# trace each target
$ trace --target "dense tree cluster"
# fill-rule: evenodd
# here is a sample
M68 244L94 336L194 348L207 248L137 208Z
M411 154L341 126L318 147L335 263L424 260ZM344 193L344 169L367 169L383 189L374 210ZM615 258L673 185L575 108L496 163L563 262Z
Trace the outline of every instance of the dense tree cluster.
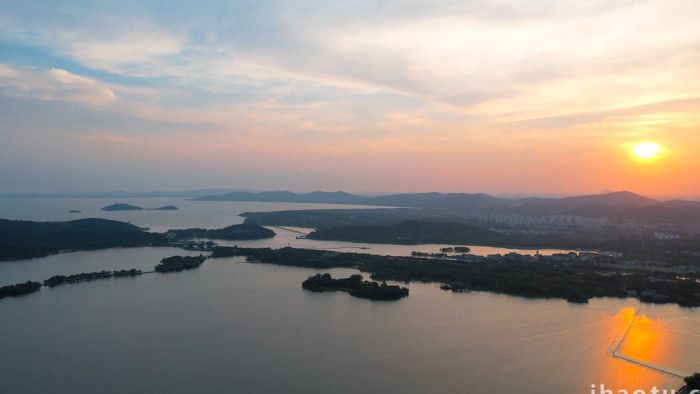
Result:
M116 203L112 205L111 205L101 208L101 210L108 211L125 211L138 210L142 210L143 208L141 207L128 204L124 203Z
M11 285L0 287L0 299L7 297L15 297L32 293L40 290L41 284L37 282L27 281L28 282Z
M160 263L155 267L155 271L160 273L173 272L178 272L180 271L198 268L204 261L206 257L202 255L197 256L174 256L162 259Z
M114 277L136 276L142 274L141 270L132 269L130 270L121 270L111 271L105 270L101 271L68 275L56 275L44 281L44 285L50 287L63 284L103 279Z
M168 231L167 235L172 238L177 239L200 238L205 238L229 240L250 240L271 238L275 236L274 231L258 225L252 224L236 224L220 229L207 230L198 228L171 230Z
M86 250L93 250L120 247L132 247L154 245L163 245L167 242L164 234L150 233L143 230L132 224L104 219L85 219L63 222L38 222L0 219L0 260L15 260L42 257L63 251Z
M362 275L353 275L347 278L339 279L333 279L329 273L319 274L310 277L302 283L302 288L315 292L334 291L344 291L355 297L376 300L396 300L408 296L409 292L408 288L392 285L387 285L384 281L381 285L376 282L364 281Z

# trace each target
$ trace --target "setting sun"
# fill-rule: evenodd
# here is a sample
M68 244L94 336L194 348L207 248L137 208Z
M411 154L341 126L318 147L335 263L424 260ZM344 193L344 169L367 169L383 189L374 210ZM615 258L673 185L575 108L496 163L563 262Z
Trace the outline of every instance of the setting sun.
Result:
M634 147L634 152L637 157L644 159L650 159L655 158L662 149L658 144L652 143L643 143L638 145Z

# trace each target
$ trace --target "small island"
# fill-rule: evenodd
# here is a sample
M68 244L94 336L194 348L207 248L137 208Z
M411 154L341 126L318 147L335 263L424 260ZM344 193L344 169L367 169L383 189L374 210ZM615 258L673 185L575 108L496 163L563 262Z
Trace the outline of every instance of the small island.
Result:
M355 297L376 300L396 300L408 296L409 290L406 288L394 285L387 285L384 281L381 285L377 282L363 281L362 275L356 274L347 278L339 279L333 279L329 273L318 274L309 278L302 283L302 288L313 292L336 291L344 291Z
M76 210L72 209L72 210L67 211L70 213L81 213L81 212L80 210Z
M169 211L178 210L178 207L171 205L155 208L144 208L137 206L124 203L114 203L114 204L101 208L101 210L106 211L123 211L146 210Z
M183 239L200 238L204 238L228 240L253 240L271 238L275 236L275 232L262 226L244 223L233 225L220 229L214 229L210 230L198 228L183 229L169 230L166 234L169 240L174 241Z
M153 209L156 210L161 210L159 211L168 210L178 210L178 207L171 205L161 207Z
M162 259L160 263L154 268L156 272L162 273L173 272L179 272L184 270L188 270L198 268L204 261L206 257L200 254L199 256L174 256Z
M97 272L82 273L64 276L65 275L56 275L44 281L44 286L51 287L63 284L73 283L111 278L112 277L132 277L141 275L143 271L135 269L128 270L120 270L110 271L106 270Z
M115 201L115 204L111 205L101 208L101 210L106 211L126 211L139 210L143 210L143 208L136 206L124 203L116 203Z

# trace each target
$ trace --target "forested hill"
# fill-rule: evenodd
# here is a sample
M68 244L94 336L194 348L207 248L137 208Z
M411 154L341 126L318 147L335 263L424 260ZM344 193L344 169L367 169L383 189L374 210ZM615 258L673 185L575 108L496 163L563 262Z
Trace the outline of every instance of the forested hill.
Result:
M131 224L122 222L104 219L85 219L63 222L38 222L0 219L0 260L14 260L41 257L56 253L65 250L92 250L116 247L130 247L165 244L166 239L164 234L149 233Z
M340 240L354 242L385 243L396 244L413 244L446 243L459 245L474 244L504 244L508 242L508 237L504 234L480 226L469 224L446 222L432 222L409 220L390 225L350 225L317 230L307 235L308 239L325 240Z
M369 197L340 192L315 192L304 194L298 194L287 191L272 191L259 193L239 192L198 197L197 201L247 201L313 203L346 204L391 207L404 207L430 209L459 212L516 214L529 215L567 215L585 217L600 217L639 221L651 223L700 221L700 201L685 201L681 200L659 201L625 191L563 198L540 198L536 197L515 199L500 198L481 193L474 194L462 193L424 193L402 194Z

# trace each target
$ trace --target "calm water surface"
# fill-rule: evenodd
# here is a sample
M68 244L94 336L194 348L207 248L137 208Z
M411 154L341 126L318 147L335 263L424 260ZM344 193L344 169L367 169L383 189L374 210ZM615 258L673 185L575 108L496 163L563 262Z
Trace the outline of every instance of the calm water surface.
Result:
M213 202L185 200L180 198L123 198L119 200L99 198L0 198L0 218L22 220L49 221L62 221L86 218L103 218L128 222L155 232L163 232L172 229L197 227L211 229L242 223L244 218L238 215L244 212L261 212L287 210L371 208L378 208L374 206L362 206L327 204L275 203L249 202ZM409 256L412 251L431 252L439 252L440 248L454 245L431 244L425 245L384 245L327 241L315 241L296 238L303 233L309 233L310 229L291 228L292 231L277 227L271 227L278 235L272 240L226 242L217 240L220 244L228 245L276 247L289 246L324 249L346 249L346 251L390 255ZM155 208L167 205L178 206L178 211L158 211L152 210L130 211L102 211L101 208L116 202L125 203L146 208ZM515 252L526 254L534 254L535 250L471 246L471 254L482 255ZM553 249L541 249L539 253L546 254L569 252L569 250ZM79 213L70 213L69 210L79 210Z
M207 260L201 268L188 272L116 279L61 286L24 297L0 300L0 393L83 393L290 392L294 393L361 392L423 393L444 392L590 393L592 384L618 389L674 388L682 380L607 356L606 351L632 319L638 304L634 300L596 299L587 305L573 305L560 300L532 300L487 293L460 294L441 291L436 284L410 284L410 297L396 302L375 302L353 298L344 293L315 294L302 290L299 283L318 270L246 263L240 258ZM668 306L643 306L620 350L625 356L689 373L700 369L700 317L697 310ZM26 279L40 280L57 273L72 273L90 270L153 267L160 258L186 252L169 248L136 248L72 253L25 261L0 263L0 281L12 283ZM123 214L99 212L99 208L115 201L55 199L42 217L16 216L20 219L65 220L57 210L82 208L87 217L108 217L154 228L181 227L221 227L231 224L238 210L261 210L252 203L243 208L208 203L176 202L181 212L143 211L125 219ZM144 199L136 206L153 207L167 205L163 199ZM301 242L290 234L271 243ZM191 204L199 205L200 215L182 210ZM329 270L334 275L350 275L353 270ZM294 209L273 204L268 210ZM232 216L221 219L221 209ZM0 209L0 216L8 217L6 210Z

